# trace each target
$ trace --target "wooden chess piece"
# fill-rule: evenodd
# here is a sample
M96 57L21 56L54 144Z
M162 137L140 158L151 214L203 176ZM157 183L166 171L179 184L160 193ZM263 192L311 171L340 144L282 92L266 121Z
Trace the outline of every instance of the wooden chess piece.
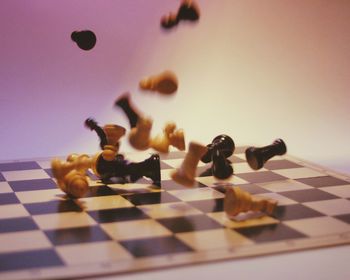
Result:
M133 127L130 131L128 136L131 146L139 150L145 150L149 148L150 146L150 135L153 123L152 119L145 117L146 118L140 117L136 125L136 127Z
M180 167L174 171L171 175L171 178L176 182L185 186L190 187L194 185L195 181L196 168L197 168L200 158L206 153L207 149L207 147L195 142L190 142L188 151Z
M228 216L232 217L237 215L242 212L255 211L259 211L264 212L270 215L272 214L277 205L277 201L270 199L266 199L259 197L252 196L247 192L242 190L238 187L226 187L226 191L224 201L224 210Z
M139 85L141 89L146 90L157 92L167 95L173 94L177 89L178 87L178 80L175 74L171 71L165 71L161 73L160 74L144 78L139 82Z
M168 153L169 151L169 146L173 146L180 150L184 150L185 148L184 133L182 129L176 129L176 124L172 122L168 122L165 126L163 130L163 134L157 136L152 139L151 140L150 145L151 147L159 152L164 153Z
M134 104L132 104L130 96L130 93L126 92L118 98L115 102L115 106L121 108L127 117L131 128L135 127L141 115L138 111Z

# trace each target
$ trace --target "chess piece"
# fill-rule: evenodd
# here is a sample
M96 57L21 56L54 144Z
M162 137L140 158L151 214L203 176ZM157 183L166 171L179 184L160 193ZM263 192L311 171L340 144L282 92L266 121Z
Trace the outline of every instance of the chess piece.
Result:
M165 126L163 130L163 135L159 135L151 139L150 145L151 147L159 152L164 153L168 153L169 151L169 146L173 146L182 151L183 150L185 149L184 133L182 129L176 129L176 124L172 122L168 122Z
M85 120L85 126L91 130L96 132L100 140L100 146L102 150L104 146L107 145L107 139L106 135L104 131L98 124L94 119L90 118L89 118Z
M232 138L224 134L222 134L215 137L210 144L207 145L207 151L201 159L202 162L207 163L212 162L211 170L211 174L215 177L219 179L226 179L230 177L233 173L233 169L230 162L227 158L233 154L235 148L235 144Z
M88 182L85 174L87 169L91 168L92 164L91 158L85 154L80 156L76 155L69 155L66 162L62 162L58 159L53 159L51 163L51 167L53 174L57 181L59 188L71 197L75 198L79 198L84 196L88 190Z
M173 94L177 89L178 87L178 81L176 75L171 71L165 71L157 75L156 75L144 78L139 82L140 89L158 92L162 94L167 95Z
M207 149L207 147L195 142L190 142L188 151L180 167L174 171L171 175L172 179L176 182L185 186L190 187L194 185L195 181L196 168L197 168L200 158L206 153Z
M216 136L212 141L212 143L207 145L208 149L206 153L201 159L202 162L207 163L211 162L213 153L217 150L219 150L225 157L226 158L230 157L233 153L235 149L235 144L232 138L227 135L223 134Z
M150 146L150 135L153 123L153 122L150 118L146 118L140 117L137 122L136 126L131 129L128 136L131 146L139 150L145 150L149 148Z
M71 33L71 39L75 42L76 42L79 48L86 51L90 50L95 46L96 42L96 36L92 31L88 30L85 30L81 31L75 31Z
M277 205L277 201L270 199L263 199L265 198L251 196L248 192L242 190L238 187L226 187L224 202L224 210L228 216L233 217L237 215L242 212L255 211L259 211L264 212L270 215L272 214Z
M281 139L276 139L271 145L265 146L260 148L252 147L247 148L245 152L247 162L252 169L257 170L263 167L265 163L266 162L273 157L277 155L282 155L286 153L287 149L285 144L283 140Z
M94 157L92 169L94 173L104 181L108 181L112 178L129 178L132 183L136 181L144 176L151 179L155 185L160 186L161 179L160 168L160 160L159 155L153 154L147 159L141 162L136 163L125 160L122 155L118 155L115 159L111 160L105 160L101 153Z
M141 114L140 114L136 108L131 102L129 93L126 93L124 94L116 100L115 105L116 106L120 107L124 112L128 119L130 126L130 128L134 128L136 125Z
M191 21L193 22L198 20L200 16L200 13L198 5L193 1L191 0L183 0L176 14L174 13L169 13L169 15L163 16L161 20L161 26L165 29L169 29L177 25L181 20L186 21Z
M227 160L223 152L219 150L215 150L212 156L212 168L211 166L212 173L214 177L223 180L229 178L233 173L233 169L231 165L230 161Z

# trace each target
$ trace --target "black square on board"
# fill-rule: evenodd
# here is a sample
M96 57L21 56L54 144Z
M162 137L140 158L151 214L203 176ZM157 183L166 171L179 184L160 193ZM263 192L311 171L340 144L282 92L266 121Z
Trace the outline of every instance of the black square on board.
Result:
M217 222L205 215L189 215L191 216L179 217L169 218L157 219L158 222L167 228L172 232L174 233L189 232L195 231L215 229L216 229L224 227Z
M34 230L38 229L38 227L31 217L18 217L20 218L15 218L1 219L0 222L0 233L16 232L21 231Z
M63 266L64 264L54 249L47 249L43 250L26 251L10 253L0 253L0 272L7 271L24 269L37 268L51 267L58 266Z
M149 218L143 211L136 207L129 207L125 208L121 208L109 209L93 211L89 211L88 213L96 222L101 223L108 223L112 222L129 221L134 220L145 219Z
M223 207L224 201L223 197L218 199L202 200L187 202L189 204L195 208L205 213L216 212L220 212L224 211Z
M7 171L11 171L28 170L37 169L41 169L37 162L33 161L28 161L26 162L18 162L4 163L0 163L0 171L2 172Z
M28 180L12 181L8 182L12 189L16 192L24 191L41 190L52 189L56 189L57 187L56 183L51 179L31 179L33 180Z
M318 189L303 189L305 190L291 191L283 192L283 196L285 196L291 199L301 203L306 202L318 201L323 200L337 199L338 197L326 192L322 191Z
M245 180L250 183L259 183L275 181L286 180L287 178L278 174L274 173L271 171L258 171L260 172L255 172L241 173L234 175Z
M296 179L296 181L298 181L307 185L309 185L315 187L325 187L330 186L345 185L349 184L349 182L330 176L318 176L320 177L316 177L306 178Z
M176 202L180 201L179 199L172 195L166 192L154 192L150 193L144 193L138 194L124 195L122 196L133 204L139 206L137 205L157 204L167 203L172 202Z
M51 200L53 201L34 203L24 204L24 206L31 215L50 214L54 213L69 212L81 212L84 210L77 204L76 204L74 200L66 199L68 200Z
M62 229L48 230L45 231L45 234L54 245L64 245L81 243L85 243L101 241L107 241L112 239L98 226L88 226L86 227L82 227Z
M20 203L20 202L17 197L14 193L0 193L0 205L11 204Z
M301 165L297 164L296 163L285 159L280 159L282 160L273 160L269 161L264 164L264 168L271 170L286 169L294 168L298 168L302 167Z
M140 239L124 241L118 242L124 247L135 257L144 257L155 256L159 255L180 253L185 252L189 252L193 251L191 248L173 236L163 237L154 238Z
M273 214L273 218L274 217L282 221L283 221L308 218L324 216L323 214L301 204L295 204L291 205L277 206Z
M259 243L262 242L269 242L285 240L300 238L306 237L305 235L293 229L282 223L278 223L280 224L267 225L235 229L235 230L246 237Z

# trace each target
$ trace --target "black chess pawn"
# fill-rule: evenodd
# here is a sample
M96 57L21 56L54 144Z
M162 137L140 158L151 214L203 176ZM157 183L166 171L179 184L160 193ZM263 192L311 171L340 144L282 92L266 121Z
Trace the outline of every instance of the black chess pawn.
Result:
M160 168L160 160L159 155L155 154L152 155L147 159L141 162L130 162L125 159L122 155L118 154L114 160L110 161L104 159L102 155L101 155L96 159L96 163L94 167L94 173L100 177L102 181L108 181L114 178L120 178L126 182L128 177L132 183L136 181L144 176L151 179L155 185L160 186L161 179Z
M89 118L85 120L85 126L91 130L96 132L100 140L100 146L102 150L106 144L107 146L107 138L105 133L102 127L99 126L97 122L93 119L91 118Z
M207 151L201 159L202 162L207 163L212 162L212 166L209 170L213 176L219 179L226 179L230 177L233 173L233 169L230 162L227 158L231 156L235 149L235 144L232 138L224 134L222 134L215 137L210 144L207 145Z
M219 179L226 179L230 177L233 173L233 169L231 165L230 161L228 161L224 154L224 153L219 150L215 150L212 156L212 168L211 166L213 176Z
M95 46L96 42L96 36L92 31L88 30L84 30L82 31L75 31L71 33L71 39L75 42L77 43L78 47L82 49L87 51L92 49Z
M263 167L266 162L273 157L277 155L282 155L286 153L287 151L286 145L282 139L277 139L270 145L258 148L254 147L250 147L246 149L245 153L247 162L252 169L257 170Z
M129 93L126 93L124 94L116 100L115 105L116 106L120 107L124 112L126 115L128 119L130 124L130 128L132 128L136 127L136 125L140 117L140 115L137 111L135 107L131 104Z
M184 0L180 6L176 14L172 13L168 15L162 17L161 22L161 26L165 29L169 29L177 25L181 20L188 21L196 21L199 19L200 15L199 7L198 6L194 1L190 0Z
M223 155L226 158L230 157L233 153L235 149L235 144L233 140L230 136L223 134L216 136L212 141L212 143L208 144L207 147L208 149L206 153L201 159L202 162L207 163L211 162L212 161L212 157L216 150L219 150Z

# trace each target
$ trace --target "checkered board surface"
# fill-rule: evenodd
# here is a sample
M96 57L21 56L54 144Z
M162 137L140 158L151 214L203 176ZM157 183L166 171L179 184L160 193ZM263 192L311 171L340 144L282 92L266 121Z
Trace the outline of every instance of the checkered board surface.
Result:
M136 183L103 185L94 176L90 175L90 190L87 196L75 201L66 199L53 180L49 160L4 163L0 163L0 279L28 279L78 277L136 271L216 260L244 257L350 243L350 178L288 156L272 158L260 171L252 171L245 162L244 147L239 147L230 159L236 175L224 182L217 182L208 171L209 165L199 164L196 187L187 189L170 180L170 172L180 165L184 156L184 152L173 152L161 159L162 189L155 188L148 179L142 179ZM237 185L252 194L277 199L279 204L273 216L256 215L251 213L238 216L236 220L229 219L223 211L224 185ZM127 158L140 162L149 156L142 154L136 154Z

